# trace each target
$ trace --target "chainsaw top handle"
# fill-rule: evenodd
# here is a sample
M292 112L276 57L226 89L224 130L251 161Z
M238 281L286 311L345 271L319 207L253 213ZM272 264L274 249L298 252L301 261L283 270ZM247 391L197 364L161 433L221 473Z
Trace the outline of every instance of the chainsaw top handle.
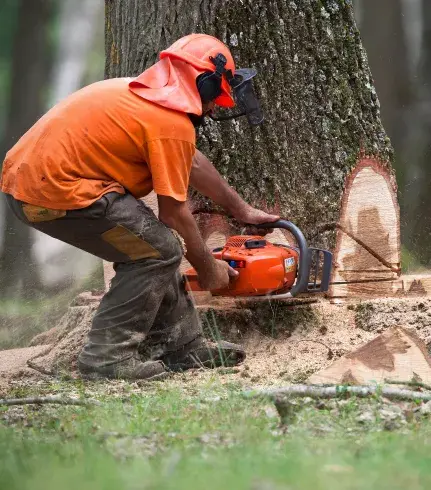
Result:
M310 266L310 256L308 252L308 246L305 237L299 228L291 222L286 220L276 220L278 221L254 225L250 225L258 228L269 229L284 229L289 231L294 237L297 243L299 250L299 262L298 266L297 279L290 292L292 296L294 296L302 292L306 292L308 290L308 286Z

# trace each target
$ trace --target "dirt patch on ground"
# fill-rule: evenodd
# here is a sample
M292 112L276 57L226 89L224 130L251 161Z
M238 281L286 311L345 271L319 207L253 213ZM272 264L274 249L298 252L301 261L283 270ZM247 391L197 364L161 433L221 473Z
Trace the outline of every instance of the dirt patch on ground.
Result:
M1 351L0 360L0 377L6 377L18 373L23 368L27 368L27 361L36 356L40 355L50 349L49 345L34 346L36 347L21 348Z
M306 301L259 303L216 302L209 307L199 307L206 334L213 338L221 338L242 343L246 349L248 356L243 366L225 370L229 380L237 380L250 385L273 385L304 381L313 373L327 366L340 357L373 338L386 328L397 325L413 328L428 345L431 341L431 300L420 298L375 300L341 305L333 305L323 299L311 304ZM89 293L84 293L76 298L56 327L34 339L31 348L0 352L0 374L5 381L21 376L59 375L66 374L76 377L76 361L90 327L92 318L100 300L100 296L93 296ZM184 375L192 378L211 375L206 372L197 371ZM49 342L51 346L37 344L45 344Z

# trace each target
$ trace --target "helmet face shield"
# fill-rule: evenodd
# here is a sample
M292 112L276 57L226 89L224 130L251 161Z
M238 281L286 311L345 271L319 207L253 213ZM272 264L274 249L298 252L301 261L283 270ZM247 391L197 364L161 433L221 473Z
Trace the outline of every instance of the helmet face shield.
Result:
M257 75L257 70L245 68L247 69L240 69L235 71L231 84L233 91L234 98L241 110L246 116L250 125L258 125L262 123L264 119L263 113L258 99L253 88L252 79Z
M216 121L220 121L232 119L243 116L246 116L250 125L255 126L260 124L264 121L264 116L258 99L253 88L252 79L256 76L257 72L256 69L246 68L237 70L234 73L227 71L225 75L232 89L234 99L240 110L240 112L225 115L211 116L212 119Z

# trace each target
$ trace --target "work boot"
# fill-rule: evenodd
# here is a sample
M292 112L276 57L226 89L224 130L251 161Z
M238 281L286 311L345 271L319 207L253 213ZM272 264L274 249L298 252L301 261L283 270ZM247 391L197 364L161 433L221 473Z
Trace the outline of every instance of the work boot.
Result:
M175 352L169 352L161 358L164 364L172 371L183 371L188 369L205 367L203 368L229 367L237 365L244 361L246 354L242 347L236 344L224 341L214 342L209 342L201 336Z
M91 366L80 361L78 361L79 370L83 378L94 380L108 378L114 379L145 380L152 381L165 379L169 374L165 366L162 361L149 361L143 362L133 356L122 361L101 366Z

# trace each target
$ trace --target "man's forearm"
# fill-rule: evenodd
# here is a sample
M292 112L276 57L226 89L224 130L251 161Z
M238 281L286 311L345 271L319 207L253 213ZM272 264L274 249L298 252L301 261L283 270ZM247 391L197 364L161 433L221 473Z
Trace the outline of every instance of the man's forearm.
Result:
M214 267L214 259L208 248L203 241L196 222L190 212L189 216L186 220L178 221L176 225L175 225L178 232L183 238L186 246L186 258L198 272L200 274L208 272Z
M196 150L190 177L190 185L196 190L213 201L213 202L222 207L232 214L237 216L241 213L241 209L245 210L250 207L227 182L223 178L208 159L198 150Z
M165 213L160 208L160 200L159 203L159 219L171 228L177 231L184 240L187 250L186 257L199 274L209 271L214 267L215 260L204 242L199 231L197 224L186 203L177 203Z

